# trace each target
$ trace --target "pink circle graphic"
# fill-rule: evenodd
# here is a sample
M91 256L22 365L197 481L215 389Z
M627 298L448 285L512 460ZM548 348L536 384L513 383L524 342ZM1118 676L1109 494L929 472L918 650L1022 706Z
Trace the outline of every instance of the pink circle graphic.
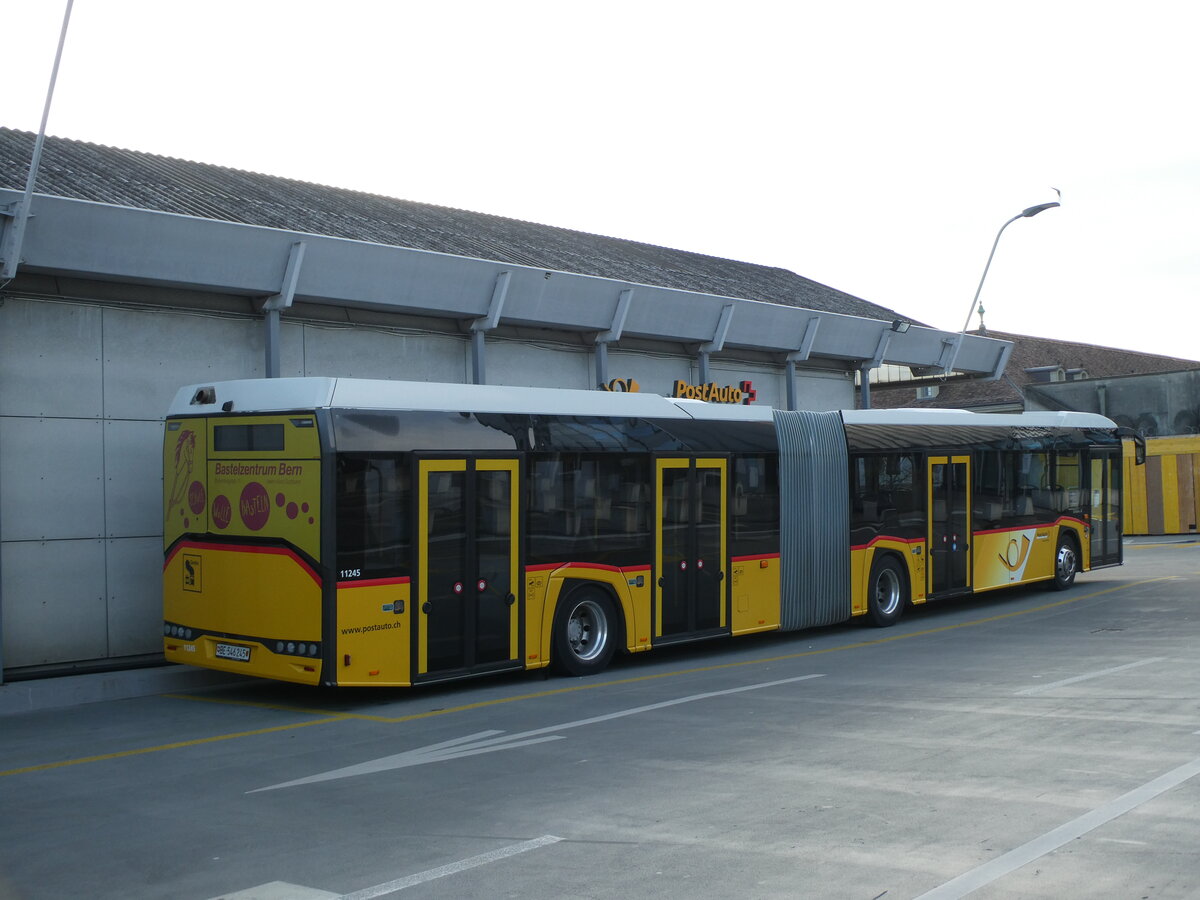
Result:
M188 505L191 511L195 515L200 515L206 506L207 500L206 490L204 484L198 480L191 483L188 490Z
M242 521L246 527L253 531L257 531L263 528L267 522L270 512L270 504L267 492L264 486L257 482L250 482L242 490L239 502L239 513Z
M299 508L294 502L287 504L286 512L288 519L295 519L299 513Z
M281 492L276 494L275 501L276 506L283 507L286 501L285 495Z
M220 529L225 529L230 524L232 516L232 508L230 500L225 495L217 495L214 499L212 505L212 521L215 526Z
M310 508L308 503L304 502L301 506L301 511L307 514Z

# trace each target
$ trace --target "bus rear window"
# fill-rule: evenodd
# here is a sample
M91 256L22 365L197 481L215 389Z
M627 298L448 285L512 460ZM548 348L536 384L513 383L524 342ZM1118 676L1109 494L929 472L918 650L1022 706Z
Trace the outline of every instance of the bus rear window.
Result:
M214 428L213 450L219 452L278 451L284 451L284 429L282 423L268 424L217 425Z

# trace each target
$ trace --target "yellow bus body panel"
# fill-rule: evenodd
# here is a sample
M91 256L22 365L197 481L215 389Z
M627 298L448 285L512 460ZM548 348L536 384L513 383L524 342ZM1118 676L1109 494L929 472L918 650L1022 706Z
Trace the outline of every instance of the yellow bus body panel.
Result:
M731 630L733 636L764 631L778 630L780 623L780 559L778 554L770 554L759 557L741 557L733 559L730 564L732 605Z
M278 548L251 547L247 548L197 543L183 543L172 553L163 571L164 619L191 629L199 635L194 641L165 635L164 650L167 660L242 674L310 684L320 683L321 660L277 652L266 644L281 640L317 644L321 639L321 587L311 569L292 553ZM227 643L251 647L250 659L245 662L216 657L216 644ZM238 637L218 638L201 633L214 632Z
M376 581L339 583L337 594L336 658L330 680L340 685L368 686L372 685L405 686L412 684L410 652L412 635L411 626L410 584L408 579L383 579ZM396 604L400 605L401 613L396 613Z
M550 664L553 626L564 583L567 579L593 582L608 586L617 599L619 615L624 619L625 649L632 653L650 649L651 591L649 566L640 566L624 569L583 564L566 564L556 568L534 568L526 570L526 668L538 668Z
M865 546L853 548L851 554L851 616L861 616L868 612L868 587L869 577L877 553L887 552L901 560L908 577L911 602L917 606L927 601L926 580L926 542L922 540L905 541L897 539L879 538Z
M974 536L975 575L974 592L983 592L1016 585L1049 580L1054 577L1058 539L1062 532L1069 531L1075 535L1079 548L1079 570L1084 571L1090 569L1090 544L1086 527L1076 520L1064 518L1055 524L982 533Z

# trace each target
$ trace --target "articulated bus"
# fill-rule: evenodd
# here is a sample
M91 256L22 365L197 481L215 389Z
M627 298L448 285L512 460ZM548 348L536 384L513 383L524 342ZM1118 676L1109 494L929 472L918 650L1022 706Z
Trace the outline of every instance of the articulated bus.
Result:
M548 664L571 676L600 672L615 654L723 636L805 629L861 617L877 627L896 623L907 605L1037 582L1066 590L1080 571L1121 564L1121 438L1114 423L1099 415L1063 412L1006 415L930 410L795 412L631 393L298 377L196 385L180 390L166 420L164 450L164 651L169 661L312 685L411 685Z

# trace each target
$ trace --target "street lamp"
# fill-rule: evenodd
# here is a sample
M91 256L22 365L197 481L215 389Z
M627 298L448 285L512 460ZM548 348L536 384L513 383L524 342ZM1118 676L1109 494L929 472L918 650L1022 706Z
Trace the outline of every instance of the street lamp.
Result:
M8 213L13 219L7 230L0 252L3 256L0 272L0 286L5 285L15 277L22 251L24 237L44 143L48 119L74 0L67 0L65 11L41 120L35 143L22 199L12 206Z
M1032 217L1048 209L1061 206L1057 200L1029 207L1005 222L998 231L974 297L964 325L956 340L950 359L943 370L943 375L947 375L952 371L963 342L972 317L977 306L981 290L985 280L1001 236L1006 228L1018 219Z

